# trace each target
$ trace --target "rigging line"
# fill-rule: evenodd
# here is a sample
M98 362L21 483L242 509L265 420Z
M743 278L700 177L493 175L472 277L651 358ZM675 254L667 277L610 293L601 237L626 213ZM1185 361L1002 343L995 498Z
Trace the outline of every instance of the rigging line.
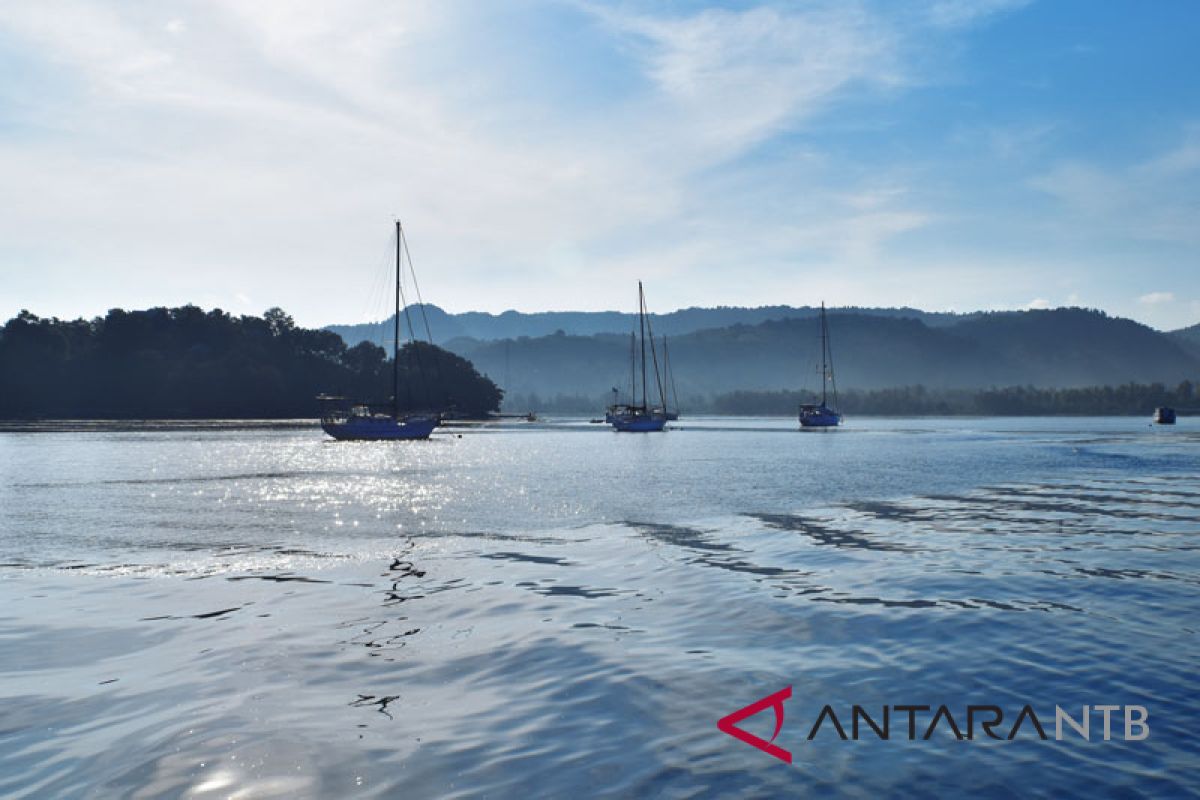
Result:
M413 263L407 242L407 237L403 238L403 246L405 254L408 260L409 270L412 280L418 304L423 320L426 332L427 341L433 345L431 330L429 325L424 302L419 287Z
M826 320L825 327L825 340L828 353L829 371L829 379L833 389L834 405L835 409L839 407L839 403L833 362L831 342L830 343L828 325Z
M397 262L397 279L404 316L409 329L409 337L413 346L413 352L427 407L432 405L428 376L425 371L420 352L421 348L418 342L411 316L409 304L403 290L402 275L402 261ZM398 252L401 247L406 254L408 250L402 226L400 226L397 233L399 237ZM411 386L408 392L411 399ZM409 261L411 267L411 257ZM433 410L429 408L425 410Z
M374 280L369 285L369 293L366 298L366 304L360 319L366 320L367 334L363 340L385 349L388 310L387 312L385 304L387 298L390 273L389 257L391 253L393 239L389 236L383 253L376 263L376 267L373 273Z
M637 385L635 372L636 368L636 354L635 356L637 336L636 331L631 331L630 346L630 396L629 405L632 406L636 405L636 389Z
M642 399L641 407L644 411L647 410L646 358L645 357L645 306L643 288L639 280L639 325L641 349Z
M400 311L404 297L403 292L401 253L402 229L401 221L397 218L395 226L395 284L393 326L393 417L398 418L399 391ZM411 406L412 395L411 388L411 380L405 381L407 404Z
M815 374L821 377L822 384L824 379L821 367L819 354L813 354L811 350L811 344L819 342L821 337L819 333L815 335L805 333L802 339L802 343L796 349L797 358L801 363L801 378L800 393L805 397L801 399L810 399L806 396L811 392L815 393L810 387L811 376ZM808 317L797 317L796 320L807 322ZM810 344L802 344L806 339Z
M660 373L652 329L648 312L646 312L644 293L642 296L642 309L645 315L647 330L650 336L651 353L657 385L659 390L660 400L664 414L666 413L667 406L662 378Z
M425 328L427 341L433 349L434 365L434 378L440 384L442 379L441 360L440 350L434 344L424 302L420 291L415 269L407 241L407 237L403 237L403 244L404 251L408 260L409 270L412 280L418 304ZM409 327L415 341L415 333Z
M386 354L388 311L388 301L390 279L389 256L392 249L393 237L389 236L385 243L385 250L377 261L362 318L368 321L364 323L366 330L361 342L376 346ZM365 385L374 387L369 390L368 395L374 395L378 388L374 381ZM387 396L393 395L395 391L394 386ZM383 365L386 370L387 364L386 360ZM368 406L372 402L368 396Z
M679 400L673 370L670 368L669 353L667 346L667 339L665 334L663 338L664 360L664 368L669 378L671 391L674 396L675 410L679 411Z

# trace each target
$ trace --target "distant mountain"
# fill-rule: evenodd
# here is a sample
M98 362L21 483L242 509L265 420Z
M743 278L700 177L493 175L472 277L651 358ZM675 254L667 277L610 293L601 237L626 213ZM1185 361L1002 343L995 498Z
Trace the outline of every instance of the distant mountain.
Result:
M1161 382L1171 384L1200 378L1200 358L1174 335L1164 334L1136 322L1083 308L981 313L931 321L897 315L838 310L828 314L839 387L864 390L913 385L950 389L1021 385L1071 387ZM670 357L680 398L686 401L739 390L792 390L817 387L818 333L814 319L797 308L798 316L693 331L669 337ZM630 382L628 334L573 335L562 332L548 336L487 340L463 336L445 343L446 348L463 356L507 390L506 407L517 409L561 396L602 399L613 386L626 392ZM655 333L661 333L660 320L654 319Z
M559 331L569 335L588 336L607 333L627 333L637 325L637 314L612 311L598 312L544 312L526 313L509 310L499 314L481 312L449 313L434 305L425 304L423 317L421 306L411 305L402 312L402 330L406 336L410 325L423 338L426 320L434 342L440 344L463 336L481 341L553 335ZM814 306L794 307L782 305L751 308L736 307L688 308L664 314L651 314L653 329L660 335L676 336L707 329L743 325L756 325L767 321L812 317L818 312ZM846 307L840 311L881 317L917 319L932 327L950 325L979 316L979 312L968 314L923 311L910 308L868 308ZM390 348L393 322L390 317L380 322L348 325L329 325L326 329L339 334L349 346L368 341Z
M1172 338L1187 350L1198 357L1200 357L1200 323L1188 327L1172 331L1168 335Z

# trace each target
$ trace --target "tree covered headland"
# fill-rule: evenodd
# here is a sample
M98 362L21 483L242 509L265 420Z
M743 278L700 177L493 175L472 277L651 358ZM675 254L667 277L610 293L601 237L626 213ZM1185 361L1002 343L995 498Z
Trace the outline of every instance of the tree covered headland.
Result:
M192 305L139 311L110 310L104 317L87 320L42 319L24 310L0 329L0 418L314 418L318 412L317 394L326 393L388 405L392 394L392 361L381 347L365 341L349 348L334 332L298 328L290 316L276 307L258 316L235 316L218 309L208 312ZM401 410L450 410L479 417L498 409L503 392L461 357L427 343L409 343L399 352Z

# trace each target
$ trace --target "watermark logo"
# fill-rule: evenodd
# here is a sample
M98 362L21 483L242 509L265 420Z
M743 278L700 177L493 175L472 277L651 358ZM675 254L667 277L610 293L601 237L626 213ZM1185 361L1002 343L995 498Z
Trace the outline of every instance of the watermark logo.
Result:
M746 706L721 719L717 723L718 729L770 755L787 763L792 763L792 754L773 743L782 728L784 721L784 702L791 698L793 688L789 685L783 689ZM769 707L773 708L775 716L775 728L770 740L765 740L737 727L738 723L764 710Z
M1077 714L1054 705L1053 737L1048 733L1033 705L1027 703L1007 716L1002 706L994 704L970 704L956 711L945 703L936 707L926 704L889 704L868 707L860 705L843 707L840 716L834 705L824 703L807 732L806 741L813 741L820 735L845 741L864 739L922 741L931 740L939 730L959 741L1014 740L1019 738L1045 741L1092 740L1136 742L1146 740L1150 735L1149 712L1145 706L1128 704L1082 705ZM717 729L789 765L793 762L793 753L775 743L784 725L786 702L793 697L790 685L718 719ZM739 727L740 723L769 709L774 713L774 729L768 740Z

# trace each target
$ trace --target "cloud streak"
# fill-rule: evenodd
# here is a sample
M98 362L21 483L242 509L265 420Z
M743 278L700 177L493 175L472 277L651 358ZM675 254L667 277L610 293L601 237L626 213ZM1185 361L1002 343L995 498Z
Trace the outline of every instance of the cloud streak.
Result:
M812 302L798 277L811 268L826 271L830 302L890 303L903 291L924 306L983 305L988 286L1008 286L1014 305L1038 291L1038 265L977 253L968 260L928 244L923 251L905 246L956 226L962 204L940 187L942 168L922 154L885 159L885 148L851 150L829 129L857 116L848 134L884 142L895 104L935 87L950 65L938 55L957 38L1022 4L933 2L900 10L867 2L665 9L660 5L530 1L505 8L456 1L387 3L350 0L340 4L281 2L13 4L0 9L0 28L39 75L38 92L0 83L0 91L27 99L0 112L0 179L21 193L0 218L0 261L7 303L49 313L96 313L108 307L191 301L237 307L250 298L287 307L306 325L362 319L362 287L373 281L392 214L405 217L428 299L454 309L626 308L632 280L646 278L661 308L717 303ZM1122 213L1096 199L1132 176L1186 168L1195 158L1189 143L1126 175L1080 161L1058 163L1026 185L1096 217ZM1002 160L1059 128L1039 119L996 128L991 147ZM951 266L979 278L975 295L941 278Z

